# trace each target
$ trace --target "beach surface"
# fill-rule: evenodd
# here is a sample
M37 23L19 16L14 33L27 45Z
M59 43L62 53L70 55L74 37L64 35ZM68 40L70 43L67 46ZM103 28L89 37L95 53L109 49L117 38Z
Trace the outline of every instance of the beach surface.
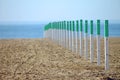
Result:
M103 39L101 42L101 65L99 66L97 65L96 58L96 48L94 51L95 56L94 61L93 63L90 63L90 60L86 60L84 57L80 57L79 54L80 53L74 53L69 50L62 47L58 45L47 39L1 39L0 42L0 80L113 80L120 80L120 38L110 38L109 41L109 63L110 67L109 70L105 71L104 68L104 50Z

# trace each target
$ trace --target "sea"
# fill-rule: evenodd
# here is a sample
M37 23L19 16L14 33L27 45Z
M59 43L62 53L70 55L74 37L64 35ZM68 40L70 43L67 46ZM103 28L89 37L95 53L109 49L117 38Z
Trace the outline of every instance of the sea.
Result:
M0 39L8 39L23 38L44 38L44 26L46 25L42 24L18 24L20 25L16 24L12 24L8 25L9 24L5 25L7 24L0 24ZM120 37L120 24L109 24L109 37ZM103 37L104 35L104 25L101 25L101 35L99 36ZM94 24L94 37L96 34L96 27ZM90 32L89 29L89 25L88 27L88 36Z
M9 24L5 25L7 24L3 24L1 25L0 26L0 39L6 39L21 38L43 38L44 26L44 24L18 24L20 25L16 24L12 25L14 24L7 25Z

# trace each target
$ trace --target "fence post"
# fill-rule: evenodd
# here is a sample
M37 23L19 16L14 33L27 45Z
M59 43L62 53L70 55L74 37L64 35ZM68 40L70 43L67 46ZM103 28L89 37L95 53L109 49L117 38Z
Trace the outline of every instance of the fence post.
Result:
M71 42L72 42L71 30L71 22L69 20L69 49L72 50L72 46Z
M76 24L76 54L78 51L78 43L79 35L78 37L79 31L79 21L77 19Z
M69 24L68 20L66 25L67 29L67 47L69 50Z
M59 21L59 45L61 45L61 23Z
M85 46L84 44L85 54L85 58L88 59L88 35L87 37L88 33L87 35L88 31L88 22L89 21L85 20L85 44L84 42Z
M108 24L108 20L105 20L104 33L104 42L105 54L105 70L108 70L109 68L109 49L108 51L109 47L109 37L108 39L109 35L109 31Z
M61 47L62 45L62 22L60 22L61 32Z
M80 56L82 56L83 52L82 48L83 49L82 43L83 45L82 41L83 43L82 39L83 41L83 35L82 37L83 33L83 22L84 21L80 20Z
M70 22L70 45L71 47L70 48L72 52L72 31L71 20Z
M100 65L100 20L97 20L97 65Z
M72 50L74 53L75 49L75 46L74 48L75 42L75 24L73 20L72 22L72 38L73 36L72 40L73 38L72 43Z
M65 49L67 45L66 42L67 44L66 39L66 21L64 21L64 34L65 38L64 36L65 40L64 38L65 42L64 40L65 44Z
M92 64L94 55L92 54L94 54L94 50L93 45L94 47L93 40L93 20L91 20L90 23L90 61Z
M64 21L65 22L64 26L65 24L65 44L66 42L65 46L66 44L65 48L67 49L68 44L67 37L68 37L67 32L68 34L67 29L67 23L68 22Z

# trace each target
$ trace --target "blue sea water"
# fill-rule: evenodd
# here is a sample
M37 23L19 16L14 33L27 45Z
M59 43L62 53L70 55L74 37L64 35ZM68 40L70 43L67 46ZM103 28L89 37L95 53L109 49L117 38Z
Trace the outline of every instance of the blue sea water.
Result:
M24 24L26 25L0 25L0 39L13 38L43 38L43 33L44 25L36 24L31 24L33 25L29 24Z
M0 39L4 39L9 38L7 39L16 38L43 38L44 26L45 25L35 24L30 25L32 24L25 25L27 24L23 25L0 25ZM112 37L120 37L120 24L110 24L109 27L109 36ZM101 25L101 36L104 36L104 25ZM94 24L94 35L96 35L96 27ZM89 26L88 29L88 34L90 31L89 30Z

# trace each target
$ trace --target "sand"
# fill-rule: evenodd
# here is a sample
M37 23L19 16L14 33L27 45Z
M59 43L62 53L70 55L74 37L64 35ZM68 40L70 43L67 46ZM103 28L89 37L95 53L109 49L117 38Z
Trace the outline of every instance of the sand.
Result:
M110 69L107 71L104 70L104 56L103 41L100 42L102 42L101 47L101 60L102 58L101 65L99 66L97 66L96 62L96 58L95 58L93 63L90 63L90 60L85 60L85 58L79 56L79 53L72 53L71 51L60 46L47 39L3 39L0 40L0 80L109 80L111 79L120 80L120 38L110 38L109 43L109 49L110 55L109 53L110 62L109 60L110 65ZM96 55L96 49L94 54Z

